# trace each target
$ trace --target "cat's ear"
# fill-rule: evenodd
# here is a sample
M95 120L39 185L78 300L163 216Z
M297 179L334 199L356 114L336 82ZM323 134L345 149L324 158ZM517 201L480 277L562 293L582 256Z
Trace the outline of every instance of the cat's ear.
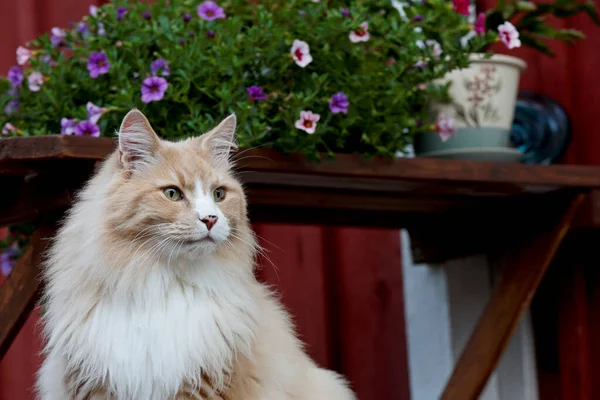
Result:
M202 144L208 148L212 153L214 158L219 161L225 161L229 160L230 153L237 148L235 137L235 133L237 125L236 114L232 114L225 119L215 128L200 137Z
M159 146L160 140L152 128L149 122L142 112L134 108L125 115L118 133L119 141L120 163L128 169L137 169L154 161L155 153Z

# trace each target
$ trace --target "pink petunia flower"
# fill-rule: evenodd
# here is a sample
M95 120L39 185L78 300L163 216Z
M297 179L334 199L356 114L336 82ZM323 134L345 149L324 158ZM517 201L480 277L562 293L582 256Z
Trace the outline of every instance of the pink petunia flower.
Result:
M66 36L66 32L63 30L57 27L53 27L51 30L51 34L50 39L53 47L58 47L64 44L64 40Z
M97 22L97 35L100 36L105 36L106 34L106 33L105 29L104 24L99 22L98 24Z
M500 40L510 49L517 48L521 46L521 42L519 38L519 33L515 26L507 21L497 27Z
M468 16L470 15L470 11L469 8L471 4L471 0L452 0L454 9L457 13L462 14Z
M10 123L6 123L3 127L1 132L3 135L7 135L13 133L17 133L20 131L14 125Z
M479 13L476 21L473 28L475 32L479 35L485 34L486 32L486 19L485 15L483 12Z
M442 142L446 142L450 137L456 135L455 121L452 116L447 116L443 114L439 114L436 121L435 128L442 141Z
M443 51L440 44L435 40L430 39L425 41L425 45L428 47L432 47L432 55L436 58L438 58L443 52Z
M28 84L29 88L32 92L36 92L40 90L45 80L44 76L39 72L37 71L33 71L28 77Z
M219 6L216 2L208 0L204 2L198 6L197 11L198 15L203 19L207 21L212 21L218 19L226 18L226 14L224 12L223 8Z
M290 52L293 58L297 65L303 68L312 62L313 59L310 53L310 47L306 42L295 39Z
M364 21L366 22L361 23L359 28L355 30L350 32L349 37L349 38L352 43L365 42L369 40L370 39L370 35L368 31L368 22Z
M23 65L27 63L33 54L34 53L30 50L22 46L19 46L16 51L16 56L18 65Z
M145 104L153 101L159 101L163 98L168 86L167 80L161 77L154 76L146 78L143 82L141 88L142 100Z
M317 123L320 119L320 115L316 114L311 111L304 111L304 110L300 112L300 119L295 122L295 127L298 129L303 130L309 134L313 134L315 132Z

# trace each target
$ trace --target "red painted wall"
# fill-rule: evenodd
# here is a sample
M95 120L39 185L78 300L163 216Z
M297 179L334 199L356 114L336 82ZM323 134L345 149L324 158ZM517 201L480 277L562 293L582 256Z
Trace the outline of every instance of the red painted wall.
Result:
M307 344L309 352L320 364L345 373L351 381L361 400L404 400L409 398L408 377L404 322L403 293L398 232L390 230L333 229L314 226L293 226L258 224L255 228L271 262L263 258L261 262L260 277L272 285L281 293L284 303L293 315L300 335ZM79 0L0 0L0 74L5 74L9 67L15 64L15 48L54 26L64 26L85 14L91 1ZM31 390L35 372L39 364L40 340L35 331L37 318L34 314L0 364L0 400L24 400L33 398Z

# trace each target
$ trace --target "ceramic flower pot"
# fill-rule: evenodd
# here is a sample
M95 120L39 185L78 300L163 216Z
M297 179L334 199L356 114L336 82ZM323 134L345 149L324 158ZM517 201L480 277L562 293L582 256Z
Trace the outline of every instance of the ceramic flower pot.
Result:
M520 76L527 64L519 58L503 55L493 55L490 59L481 54L471 55L472 64L468 68L451 72L441 79L440 83L451 82L450 93L452 100L451 104L436 104L432 109L432 119L436 119L437 130L417 135L413 143L416 156L454 158L497 161L520 161L522 154L512 143L510 137L518 92Z

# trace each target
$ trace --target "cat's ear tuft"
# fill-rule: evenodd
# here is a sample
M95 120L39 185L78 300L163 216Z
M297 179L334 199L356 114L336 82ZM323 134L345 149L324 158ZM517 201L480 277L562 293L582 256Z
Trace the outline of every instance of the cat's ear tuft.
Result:
M137 169L154 161L154 155L160 144L160 140L152 128L149 122L142 112L136 109L133 109L125 115L118 133L119 139L119 148L121 164L128 169Z
M229 160L230 153L238 147L235 138L237 123L235 114L232 114L225 119L214 129L202 136L204 144L208 146L214 157L219 161L224 161Z

